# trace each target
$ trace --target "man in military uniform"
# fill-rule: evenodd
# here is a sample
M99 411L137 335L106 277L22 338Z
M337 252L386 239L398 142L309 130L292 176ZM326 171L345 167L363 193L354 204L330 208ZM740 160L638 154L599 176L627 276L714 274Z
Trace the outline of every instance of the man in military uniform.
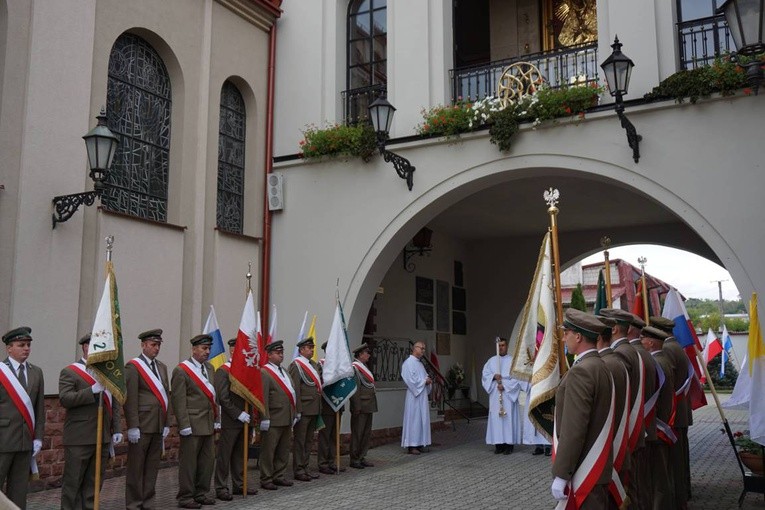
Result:
M670 448L671 469L675 475L675 508L681 510L687 508L687 501L690 490L690 475L688 431L692 414L688 392L694 373L691 363L685 351L679 342L673 335L674 321L664 317L650 317L651 324L669 335L664 341L662 349L666 354L673 367L673 373L675 396L675 410L673 426L677 436L677 440Z
M336 458L336 413L329 404L323 394L321 400L321 418L325 426L319 430L318 435L317 456L319 468L319 472L323 474L333 475L338 473L338 467L335 462ZM327 342L324 342L321 346L322 351L326 352ZM324 357L318 361L320 366L323 370ZM340 467L339 472L345 472L346 468ZM339 411L341 417L344 407L341 407Z
M641 336L641 341L644 347L653 357L656 363L658 382L658 397L654 407L656 434L656 440L647 440L647 445L650 461L652 480L653 510L676 510L674 494L675 487L674 482L675 475L670 468L669 449L671 444L676 440L671 425L671 418L674 406L674 391L673 368L668 357L662 348L667 334L661 330L652 326L647 326L642 329ZM677 475L683 476L684 472Z
M350 400L351 422L351 433L350 466L354 468L361 469L375 465L365 459L369 447L372 427L373 413L377 412L377 401L375 391L375 381L374 376L367 366L371 353L370 349L367 343L363 343L353 351L355 358L353 365L355 373L357 391L352 396Z
M31 351L31 327L19 327L8 332L1 338L6 345L7 357L0 366L0 488L16 506L25 510L30 469L30 464L41 449L45 422L44 397L44 384L42 370L27 361Z
M287 487L292 486L293 482L284 479L289 455L290 432L296 418L296 396L290 377L281 366L284 356L283 340L279 340L266 345L268 363L261 368L264 400L263 404L268 414L260 422L260 429L262 433L260 457L259 463L261 487L267 490L276 490L278 486Z
M65 463L62 481L61 510L88 510L94 507L97 426L99 407L99 399L103 398L103 418L101 462L101 480L102 484L110 443L119 443L123 440L120 431L120 407L109 392L97 381L86 367L91 334L87 334L79 340L83 355L80 360L66 367L61 371L59 379L59 402L66 410L66 417L63 429L63 444L65 448Z
M125 367L125 375L127 392L124 410L127 425L128 449L125 489L126 509L155 509L155 488L160 462L164 439L169 433L168 421L169 405L169 379L166 365L157 359L162 343L162 329L154 329L139 334L138 338L141 342L141 354L127 363Z
M313 338L309 337L298 342L299 356L290 364L289 373L296 396L296 403L297 421L293 429L293 470L295 479L307 482L319 477L310 473L308 469L312 444L318 416L321 410L322 390L320 367L312 359L315 347Z
M231 364L229 360L216 370L214 378L214 384L219 403L221 407L221 430L216 455L215 484L216 498L225 501L229 501L233 499L232 493L242 495L243 491L243 449L246 444L243 425L251 422L251 414L245 411L245 399L230 390L230 370ZM236 337L227 341L232 353L236 343ZM256 489L248 487L246 495L254 495L258 493ZM229 472L231 477L232 487L232 492L229 492L228 483Z
M563 377L556 391L555 400L555 426L557 438L557 446L552 468L554 479L550 490L556 500L564 500L576 493L580 510L608 508L609 497L607 488L612 474L611 442L599 442L599 437L604 429L610 428L613 420L612 403L612 382L609 372L596 350L596 341L599 334L605 329L605 325L592 315L573 309L568 309L565 313L563 337L569 352L578 356L570 370ZM572 487L574 476L583 464L597 466L584 473L581 485ZM604 458L605 462L599 463L594 460Z
M216 500L208 495L215 460L213 431L220 429L215 388L211 381L215 369L207 362L213 338L203 333L191 339L192 356L178 365L173 371L171 384L172 392L171 398L173 410L176 415L180 437L179 460L179 490L177 496L179 508L199 508L203 505L214 505Z

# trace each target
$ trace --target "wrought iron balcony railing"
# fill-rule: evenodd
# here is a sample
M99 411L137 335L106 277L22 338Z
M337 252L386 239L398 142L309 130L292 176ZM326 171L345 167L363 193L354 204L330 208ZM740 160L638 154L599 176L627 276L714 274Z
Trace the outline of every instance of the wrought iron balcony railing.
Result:
M678 40L680 57L680 68L684 70L692 69L711 64L715 58L735 50L735 46L730 34L729 28L725 19L724 15L718 15L677 23Z
M450 75L452 83L452 100L460 99L473 101L495 95L498 81L506 67L518 62L528 62L534 64L539 70L549 85L554 88L574 82L583 82L592 83L598 80L599 63L597 56L597 42L560 49L524 55L480 65L450 70Z
M345 125L353 125L357 124L361 121L365 121L368 117L368 105L378 98L386 95L387 89L385 83L371 86L347 90L341 93L343 104L343 117Z

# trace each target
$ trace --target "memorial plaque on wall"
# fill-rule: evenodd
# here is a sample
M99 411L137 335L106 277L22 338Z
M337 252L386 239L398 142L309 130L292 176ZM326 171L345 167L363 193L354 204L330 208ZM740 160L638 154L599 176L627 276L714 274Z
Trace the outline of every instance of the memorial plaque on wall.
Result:
M433 306L429 305L416 304L416 330L433 330L434 323L434 319Z
M459 311L452 311L452 322L453 326L452 333L460 335L467 335L466 317L466 313Z
M434 304L434 297L433 280L428 278L416 277L416 295L415 300L417 303Z
M453 310L466 311L466 289L457 287L452 287L452 306Z

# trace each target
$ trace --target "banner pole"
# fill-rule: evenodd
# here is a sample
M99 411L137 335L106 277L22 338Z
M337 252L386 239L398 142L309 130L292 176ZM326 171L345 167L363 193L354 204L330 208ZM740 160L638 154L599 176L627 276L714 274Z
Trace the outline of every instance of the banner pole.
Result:
M339 411L335 411L335 425L336 431L335 429L336 451L336 474L340 474L340 415Z
M249 444L249 423L243 423L243 466L242 489L242 493L243 497L247 497L248 487L248 466ZM252 264L250 260L248 263L248 271L246 274L246 300L251 290L251 277L252 279L251 266ZM249 414L249 404L245 399L244 404L244 412Z
M637 259L641 267L641 276L642 292L643 308L644 318L646 325L650 325L650 317L648 305L648 291L646 281L645 270L645 266L647 262L647 258L641 256Z
M603 236L600 241L601 246L604 248L604 271L606 290L607 304L609 308L612 308L612 293L611 288L610 267L609 252L608 250L611 244L611 239L607 236Z
M552 250L553 262L554 295L556 304L556 326L554 335L558 343L558 357L560 374L562 375L566 373L568 369L561 332L563 327L562 322L563 317L560 272L560 266L558 236L557 215L559 211L557 205L560 195L557 189L549 188L543 195L548 205L548 213L550 217L551 246Z

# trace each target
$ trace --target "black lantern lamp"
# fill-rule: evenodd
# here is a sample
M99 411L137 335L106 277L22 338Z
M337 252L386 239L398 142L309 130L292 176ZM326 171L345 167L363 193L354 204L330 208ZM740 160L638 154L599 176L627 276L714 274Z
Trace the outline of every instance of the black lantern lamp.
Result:
M723 13L727 22L737 50L730 56L735 61L738 54L753 58L747 63L741 64L746 70L747 79L757 95L759 87L763 82L762 62L755 57L761 53L765 52L765 43L762 42L765 29L765 0L728 0L717 10L718 14Z
M403 249L403 259L404 269L408 272L412 273L415 269L415 264L409 260L416 254L422 256L431 252L433 248L431 242L433 231L427 227L423 227L412 239L410 243Z
M105 184L119 140L106 126L106 114L103 107L99 116L97 125L84 136L90 170L89 174L94 183L93 191L53 197L53 203L54 211L52 217L52 225L54 229L57 223L68 221L82 204L89 206L93 204L96 198L100 198L106 186Z
M622 45L619 41L617 36L614 42L611 46L613 50L611 55L601 64L610 94L615 97L616 101L615 110L621 122L622 127L626 130L627 134L628 144L633 150L633 158L636 163L639 161L639 142L643 139L641 135L637 134L635 127L624 114L623 96L627 94L632 70L634 64L631 59L621 52Z
M397 173L401 178L406 180L408 188L411 191L413 184L413 173L415 169L407 159L400 156L385 149L395 109L384 97L380 97L370 104L368 108L371 121L377 137L378 146L380 153L383 157L385 162L393 164Z

